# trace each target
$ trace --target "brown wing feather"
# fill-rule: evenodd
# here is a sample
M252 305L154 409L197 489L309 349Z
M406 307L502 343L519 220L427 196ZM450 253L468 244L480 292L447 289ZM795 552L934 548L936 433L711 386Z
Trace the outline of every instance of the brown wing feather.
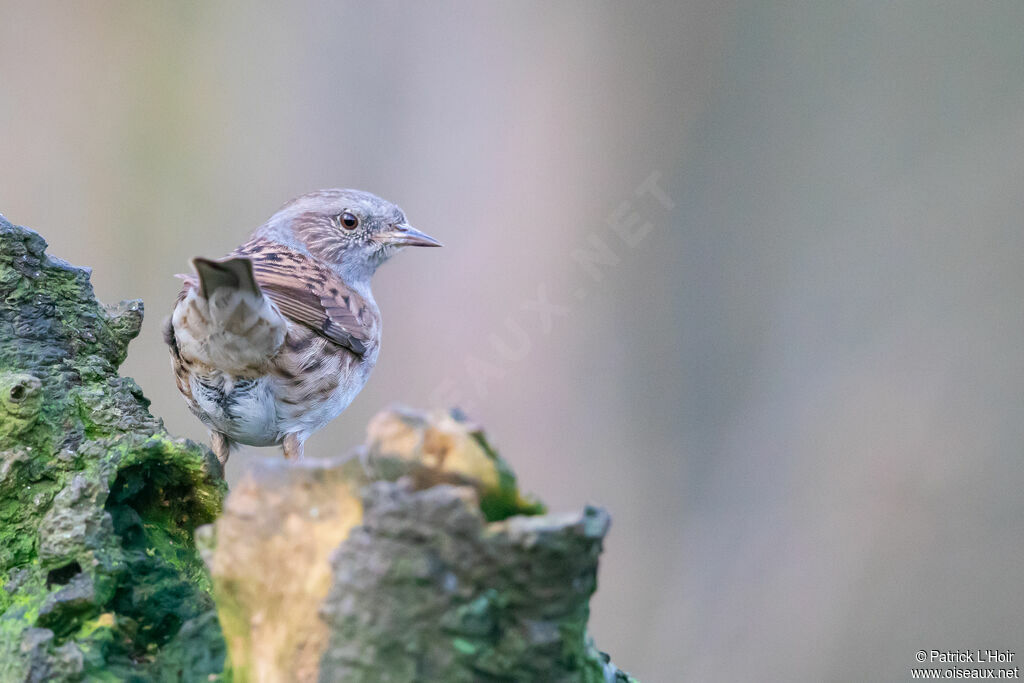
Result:
M274 303L283 315L335 343L362 355L372 338L370 314L364 300L329 269L302 254L264 240L254 240L239 248L233 255L249 257L252 261L255 278L261 289Z

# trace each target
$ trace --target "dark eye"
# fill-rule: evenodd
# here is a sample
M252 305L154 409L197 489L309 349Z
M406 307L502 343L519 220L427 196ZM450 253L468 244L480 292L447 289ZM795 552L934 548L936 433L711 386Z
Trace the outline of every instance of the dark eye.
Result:
M343 212L339 218L340 222L343 227L348 230L354 230L359 224L359 218L350 212Z

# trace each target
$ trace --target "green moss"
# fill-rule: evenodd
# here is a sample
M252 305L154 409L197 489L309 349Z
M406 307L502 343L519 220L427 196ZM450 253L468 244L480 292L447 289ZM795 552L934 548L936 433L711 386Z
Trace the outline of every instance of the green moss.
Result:
M464 638L456 638L452 640L452 647L460 654L468 656L472 656L476 654L478 649L476 645Z
M493 446L487 440L483 431L475 431L472 435L475 440L494 463L498 472L499 484L497 489L485 491L480 498L480 506L486 520L490 522L499 521L515 515L538 515L546 513L546 508L540 501L524 497L519 491L515 474Z
M193 542L194 528L216 518L226 489L217 464L209 450L187 441L171 439L147 409L148 403L135 383L115 373L142 321L139 301L107 309L95 301L86 271L47 257L40 236L0 219L0 430L0 581L0 680L107 680L111 681L206 680L223 669L224 648L210 593L210 581Z

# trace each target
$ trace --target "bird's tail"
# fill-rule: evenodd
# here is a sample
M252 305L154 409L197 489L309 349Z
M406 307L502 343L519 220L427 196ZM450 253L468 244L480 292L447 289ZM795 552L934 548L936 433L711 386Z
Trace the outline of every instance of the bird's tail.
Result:
M253 273L252 263L249 258L240 257L217 261L197 257L192 261L197 277L186 276L186 288L174 311L171 321L177 345L181 355L215 369L238 375L257 373L277 352L283 343L287 327L286 321L271 301L263 295Z
M208 299L218 289L223 288L259 296L261 292L253 273L253 268L251 259L242 257L218 261L197 257L191 260L198 276L200 293L202 297Z

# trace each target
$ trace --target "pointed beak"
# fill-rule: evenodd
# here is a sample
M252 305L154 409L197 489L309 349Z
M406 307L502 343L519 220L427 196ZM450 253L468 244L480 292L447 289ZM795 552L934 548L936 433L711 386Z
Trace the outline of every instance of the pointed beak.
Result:
M390 230L379 233L378 239L387 244L398 246L421 246L438 247L443 246L440 242L420 231L405 223L393 225Z

